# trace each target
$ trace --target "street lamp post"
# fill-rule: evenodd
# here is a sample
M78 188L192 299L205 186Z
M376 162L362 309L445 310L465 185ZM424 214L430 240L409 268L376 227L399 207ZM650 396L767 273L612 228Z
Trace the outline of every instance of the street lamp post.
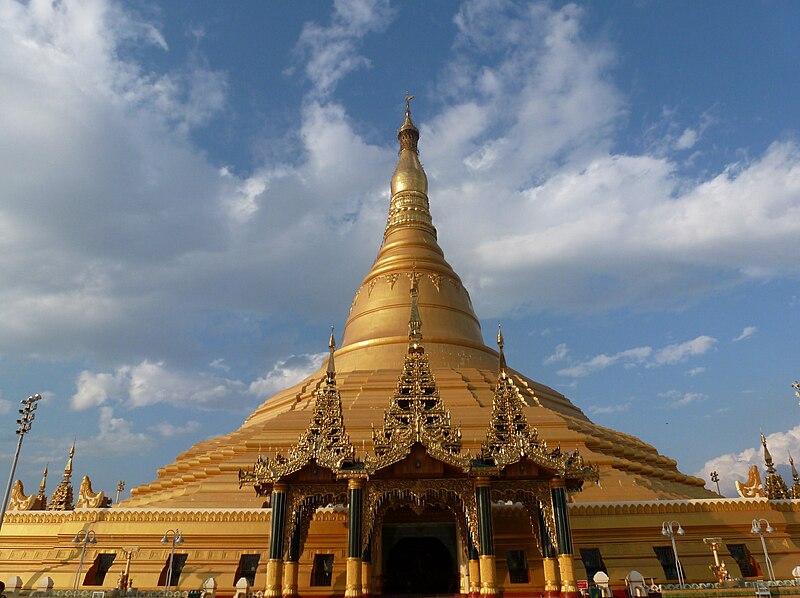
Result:
M75 545L81 544L82 546L81 554L74 584L74 590L78 590L79 581L83 565L88 544L97 544L96 533L92 530L80 530L75 536L72 541Z
M176 528L175 530L167 530L161 540L161 544L166 544L171 542L171 549L168 572L166 587L169 589L172 585L173 568L174 562L175 546L182 544L184 540L180 530ZM172 534L171 540L168 536Z
M674 521L664 521L662 524L661 534L671 539L679 585L682 589L685 583L681 564L678 555L676 545L675 534L682 535L686 534L678 521L672 520ZM677 526L677 530L673 530L673 526Z
M759 535L765 558L768 573L771 581L775 581L776 580L771 560L769 556L764 536L764 532L771 533L775 530L766 519L760 518L762 519L754 519L752 522L751 533ZM762 521L766 525L762 530Z
M21 401L22 407L19 411L21 418L16 420L18 427L16 433L18 436L18 440L7 485L2 504L0 507L0 527L2 527L3 520L5 515L12 486L15 472L23 440L25 434L30 431L32 422L35 418L35 412L37 408L37 402L42 398L40 394L35 394Z

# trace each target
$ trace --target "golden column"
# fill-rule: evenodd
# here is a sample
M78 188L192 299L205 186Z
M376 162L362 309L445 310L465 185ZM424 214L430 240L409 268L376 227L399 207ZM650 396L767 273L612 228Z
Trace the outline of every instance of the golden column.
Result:
M284 533L286 514L286 503L288 487L285 483L276 483L273 487L270 504L272 509L271 516L271 528L269 554L266 573L267 579L265 593L265 598L279 598L282 594L282 577L284 542Z
M493 596L497 595L496 580L496 563L494 551L491 506L490 483L488 478L479 477L475 481L478 515L480 554L480 596Z
M543 560L543 570L545 586L544 593L544 598L553 598L560 596L560 590L556 554L548 529L545 523L544 516L541 505L538 510L538 514Z
M283 574L283 588L282 592L283 598L297 598L298 594L298 564L300 552L301 520L301 513L299 510L295 515L293 522L293 527L288 551Z
M361 580L362 582L362 595L364 598L368 598L372 595L371 580L372 582L371 543L371 539L369 539L363 553L362 558Z
M580 598L581 594L577 588L574 571L572 542L570 524L567 506L567 494L564 479L553 479L551 483L551 494L556 527L559 569L561 580L561 598Z
M362 594L362 561L361 557L362 543L362 514L363 492L363 479L350 479L348 483L349 495L348 548L345 598L360 598Z
M469 585L468 598L479 598L481 585L479 553L473 541L471 534L468 531L468 565Z

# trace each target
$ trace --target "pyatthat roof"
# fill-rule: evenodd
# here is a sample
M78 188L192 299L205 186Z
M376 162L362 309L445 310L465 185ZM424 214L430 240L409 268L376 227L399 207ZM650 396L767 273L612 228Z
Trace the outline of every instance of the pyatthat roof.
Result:
M398 133L400 147L398 163L391 180L391 199L386 227L377 259L354 296L341 347L335 354L336 376L346 429L360 459L372 451L372 430L381 426L402 369L407 348L411 285L416 282L419 318L424 329L425 348L441 399L450 411L453 424L461 426L463 449L479 453L491 415L494 389L498 379L498 352L486 346L466 287L445 259L430 215L426 175L417 155L418 132L407 108L405 120ZM157 480L135 488L123 507L258 507L262 500L250 489L239 489L238 472L251 467L260 454L287 450L308 427L314 405L314 392L327 379L325 366L295 386L278 393L259 406L236 432L196 444L158 472ZM563 451L578 449L586 462L600 467L600 484L585 484L583 491L574 495L575 502L707 498L717 496L704 488L704 480L678 472L676 462L634 436L598 426L562 394L509 368L507 374L522 394L526 419L550 447L561 446Z

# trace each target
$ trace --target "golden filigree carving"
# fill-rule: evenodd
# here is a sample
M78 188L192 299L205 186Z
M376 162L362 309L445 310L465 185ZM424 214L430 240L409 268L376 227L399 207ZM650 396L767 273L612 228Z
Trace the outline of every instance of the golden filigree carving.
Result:
M320 483L316 484L292 484L287 491L287 519L284 531L284 545L288 550L297 520L298 514L301 528L300 549L304 546L309 527L317 508L338 504L347 504L347 487L346 483Z
M788 489L783 479L775 470L772 458L767 446L765 437L762 432L761 439L764 452L764 457L767 474L767 478L764 484L764 490L768 499L784 499L790 497Z
M363 548L364 548L377 524L381 521L386 509L392 504L399 504L422 508L427 505L443 506L448 508L458 515L464 518L466 527L476 544L478 537L478 520L474 486L471 479L456 479L404 480L379 480L371 481L365 485L364 507Z
M75 445L73 442L64 471L63 477L61 481L54 491L50 499L48 507L49 510L58 511L72 510L74 508L73 499L73 488L71 483L71 479L73 464L73 460L75 449Z
M577 482L599 479L599 468L595 466L587 466L578 450L562 453L559 446L549 451L546 442L538 438L538 431L529 425L523 409L526 404L520 392L508 372L504 352L504 341L502 332L498 326L497 342L499 349L498 381L493 398L492 413L485 440L481 447L481 461L486 465L495 467L498 471L525 458L546 469L556 472L559 477Z
M537 547L541 553L541 535L539 529L538 513L541 509L547 532L553 546L557 549L557 539L553 506L549 483L544 481L492 481L491 486L491 496L493 501L508 501L521 503L526 510L536 541Z
M393 289L393 288L400 276L400 274L398 273L391 273L393 274L388 274L384 276L388 281L390 286L390 290Z
M271 459L259 456L252 469L239 471L239 486L253 485L259 495L265 494L263 488L268 484L297 471L307 464L314 463L337 473L354 465L355 459L355 450L345 429L340 396L336 383L334 362L335 342L332 331L329 342L329 359L325 378L320 386L314 393L314 405L309 426L299 438L297 443L290 447L287 457L278 453Z
M443 275L430 273L428 276L430 279L434 287L436 288L437 292L440 292L440 288L441 282L443 278L442 276Z

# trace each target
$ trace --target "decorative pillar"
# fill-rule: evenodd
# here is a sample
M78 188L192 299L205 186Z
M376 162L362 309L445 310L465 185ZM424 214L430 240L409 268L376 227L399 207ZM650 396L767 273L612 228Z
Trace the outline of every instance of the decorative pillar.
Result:
M298 564L300 553L301 523L302 506L295 515L293 528L283 574L283 598L297 598L298 594Z
M468 565L469 587L468 594L469 598L478 598L480 594L481 585L479 552L474 543L471 535L468 531Z
M480 596L493 596L497 595L496 580L496 564L494 551L491 506L490 483L488 478L476 478L475 482L478 513L480 561Z
M538 510L538 515L543 559L544 589L544 598L555 598L560 595L559 580L557 567L556 552L546 525L541 507Z
M284 545L284 536L286 513L286 505L288 486L283 483L276 483L271 494L271 530L269 552L269 559L267 565L267 580L265 592L265 598L279 598L282 594L282 576Z
M559 479L551 481L551 492L556 528L559 568L561 580L561 597L566 598L579 598L580 594L577 588L574 571L572 542L570 524L567 506L567 494L564 480Z
M362 594L362 563L361 556L362 534L363 479L350 479L348 484L349 494L348 548L346 575L346 581L345 598L360 598Z
M363 598L370 598L372 594L371 582L372 580L372 565L371 552L372 554L371 545L371 537L367 542L362 555L361 580L362 584L362 594Z

